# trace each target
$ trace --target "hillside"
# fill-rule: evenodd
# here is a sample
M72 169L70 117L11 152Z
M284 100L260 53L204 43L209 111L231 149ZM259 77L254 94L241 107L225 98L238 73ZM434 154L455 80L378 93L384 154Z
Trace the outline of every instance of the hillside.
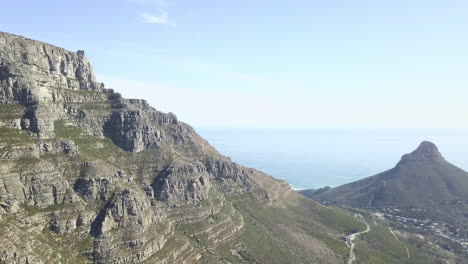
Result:
M458 168L445 160L433 143L425 141L421 143L419 147L411 153L404 155L395 167L389 170L361 180L334 188L326 189L322 189L314 192L304 191L303 194L315 200L324 202L350 205L363 208L371 207L394 206L414 206L428 204L436 204L446 202L468 200L468 173Z
M465 263L468 259L468 173L460 169L446 161L433 143L423 142L416 150L409 154L404 155L399 163L393 168L380 174L334 188L323 188L316 191L301 191L302 194L321 203L362 208L382 217L391 226L401 231L415 233L422 235L444 248L458 255L460 259L458 263Z
M174 114L157 111L143 100L125 99L120 94L98 82L83 51L73 52L51 45L7 33L0 34L0 263L277 263L344 263L348 258L349 250L343 239L345 235L364 230L366 226L349 211L321 205L293 192L287 184L254 169L246 168L221 155L188 125L178 120ZM371 230L359 243L355 251L357 260L372 263L440 263L455 257L423 240L406 233L396 245L389 231L374 221ZM403 247L408 247L413 257L409 260ZM418 249L416 245L424 245L424 249Z

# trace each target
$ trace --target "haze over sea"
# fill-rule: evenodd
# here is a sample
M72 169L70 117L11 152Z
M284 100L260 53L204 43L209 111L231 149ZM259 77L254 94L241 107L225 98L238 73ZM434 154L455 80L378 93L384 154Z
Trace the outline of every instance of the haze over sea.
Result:
M391 168L398 162L403 154L411 152L424 140L432 141L438 146L441 153L448 161L464 170L468 170L468 131L454 130L393 130L377 129L373 130L357 129L276 129L200 128L196 130L212 145L224 155L228 156L235 162L245 166L255 168L275 177L287 181L294 189L317 188L328 186L336 186L370 176Z

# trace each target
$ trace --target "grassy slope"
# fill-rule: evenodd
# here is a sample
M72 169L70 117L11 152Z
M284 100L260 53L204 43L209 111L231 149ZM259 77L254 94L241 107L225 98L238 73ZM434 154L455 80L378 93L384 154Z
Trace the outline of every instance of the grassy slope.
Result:
M410 264L445 263L444 259L449 259L451 258L448 253L437 247L428 244L428 242L420 239L416 236L410 235L403 236L397 235L398 241L393 235L390 230L390 229L383 225L374 222L369 218L367 218L371 228L370 232L362 235L357 239L355 252L359 261L363 263L370 263L401 264L406 263ZM407 248L410 256L409 259L406 249Z
M23 114L24 108L22 105L18 105L16 104L12 105L0 104L0 122L3 121L10 121L12 120L21 118L22 114Z
M360 207L399 206L421 205L433 202L438 202L464 200L468 199L468 173L445 161L424 162L416 161L399 163L395 168L370 177L321 192L311 193L304 193L304 195L316 200L324 201L342 204L348 204Z
M261 202L255 201L252 195L248 194L230 196L226 202L231 203L237 212L241 214L245 224L243 232L236 237L218 246L213 250L205 252L201 262L261 263L345 263L348 256L349 250L343 240L343 235L366 229L364 225L353 217L353 213L343 209L323 206L296 193L292 192L272 206L266 206ZM383 226L373 226L372 231L361 238L357 239L356 256L364 263L431 263L431 249L419 249L407 242L395 242L393 236ZM66 125L62 122L55 122L57 137L74 140L79 148L81 154L91 159L98 159L108 163L117 164L126 159L131 159L130 154L119 149L109 139L99 139L86 135L78 128ZM61 254L63 258L75 259L83 262L83 256L76 256L72 257L73 253L67 248L57 248L57 244L66 239L48 231L39 237L24 237L24 239L35 239L57 249L57 254ZM26 134L15 130L1 128L2 132L15 143L31 143L35 141ZM77 246L82 251L91 249L88 240L67 243ZM413 262L405 262L406 252L400 243L405 243L415 257ZM193 247L200 248L199 242L193 240L187 235ZM8 221L3 221L4 228L8 228ZM238 254L231 254L234 248Z
M237 209L241 212L245 219L246 224L244 233L232 241L217 248L217 252L228 260L235 263L240 259L231 254L232 248L243 248L241 252L244 260L251 260L250 263L343 263L348 259L349 249L343 241L343 235L366 229L365 225L354 217L352 212L339 208L322 206L295 193L292 193L273 206L266 207L243 196L234 198L233 203ZM356 254L361 263L431 263L435 254L433 248L418 249L402 237L398 242L386 227L378 224L372 226L372 231L361 238L357 238ZM414 257L409 261L404 246L408 247Z

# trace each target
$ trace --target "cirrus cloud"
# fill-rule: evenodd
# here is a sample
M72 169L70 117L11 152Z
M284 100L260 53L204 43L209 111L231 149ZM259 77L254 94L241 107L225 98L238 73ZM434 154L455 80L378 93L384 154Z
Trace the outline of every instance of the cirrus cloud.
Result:
M169 17L167 12L166 11L162 11L160 15L153 15L149 13L146 12L142 13L139 15L142 21L142 22L152 24L169 24Z

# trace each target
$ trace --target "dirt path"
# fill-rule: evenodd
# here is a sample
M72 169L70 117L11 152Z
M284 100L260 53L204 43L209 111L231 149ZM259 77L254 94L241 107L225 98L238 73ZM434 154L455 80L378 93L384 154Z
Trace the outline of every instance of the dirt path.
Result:
M397 241L399 241L398 237L396 235L390 227L389 228L389 229L391 233ZM404 247L406 250L408 260L409 258L410 260L410 254L409 250L405 245Z
M389 229L391 233L397 241L399 241L398 237L396 235L390 227L389 228Z
M409 249L405 246L404 246L406 250L407 254L407 258L410 259L410 254Z
M354 233L350 235L345 237L346 244L350 247L350 252L348 262L348 264L352 264L355 260L356 258L354 253L354 249L355 245L353 242L359 234L360 235L368 232L372 229L370 229L370 225L364 221L362 216L359 214L355 214L355 217L358 218L359 221L363 222L366 226L366 230L360 232Z

